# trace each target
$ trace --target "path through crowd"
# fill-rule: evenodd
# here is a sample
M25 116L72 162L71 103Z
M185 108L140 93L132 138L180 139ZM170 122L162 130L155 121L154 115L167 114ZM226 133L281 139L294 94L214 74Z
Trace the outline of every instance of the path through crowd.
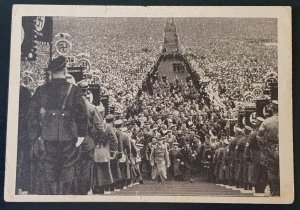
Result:
M158 76L161 77L165 75L166 76L168 81L173 81L176 77L176 75L178 79L183 81L184 82L186 81L186 77L189 77L189 74L186 69L180 70L179 69L175 71L174 72L173 66L174 64L180 66L180 65L183 66L183 64L182 62L175 59L168 59L166 60L161 62L158 67Z

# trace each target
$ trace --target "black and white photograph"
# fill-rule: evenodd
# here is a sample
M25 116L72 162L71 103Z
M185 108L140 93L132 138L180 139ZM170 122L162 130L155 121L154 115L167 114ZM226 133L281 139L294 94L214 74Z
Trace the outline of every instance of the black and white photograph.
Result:
M8 114L5 183L5 201L74 201L173 202L292 203L294 198L292 117L291 20L290 7L156 7L15 5L13 9Z

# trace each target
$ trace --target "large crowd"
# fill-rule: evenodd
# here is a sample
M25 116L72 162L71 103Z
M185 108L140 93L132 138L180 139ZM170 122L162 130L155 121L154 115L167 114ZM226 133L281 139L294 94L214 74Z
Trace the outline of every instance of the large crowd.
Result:
M98 130L93 139L94 143L88 154L96 154L90 151L101 150L100 136L117 151L108 155L108 161L98 162L94 157L89 159L90 176L78 169L72 180L72 190L66 194L87 194L91 192L98 194L108 194L138 184L143 184L145 179L153 179L163 184L168 179L193 182L195 177L206 177L208 181L250 191L254 185L256 193L264 193L266 186L270 185L272 195L279 195L279 174L268 174L268 165L261 164L255 155L264 153L261 144L265 144L268 137L264 137L264 119L257 119L256 128L246 126L242 128L235 126L235 134L230 133L228 119L233 118L232 113L237 101L242 101L244 92L252 89L251 83L261 83L263 76L269 71L277 71L276 47L264 44L277 40L257 38L258 31L245 30L245 33L234 33L237 37L230 36L231 29L225 29L220 22L218 34L211 20L196 26L200 29L206 28L205 33L201 34L182 19L176 21L182 49L171 56L183 62L191 77L184 81L177 78L171 80L166 76L157 76L158 64L169 57L161 54L162 34L165 20L154 19L154 21L117 18L112 21L105 19L95 22L88 18L63 18L58 18L54 28L56 33L66 29L71 35L73 45L72 54L77 54L89 50L92 67L101 78L101 89L110 96L110 101L116 108L114 114L105 115L102 107L95 107L92 112L98 117L96 122L88 122L96 125L100 123L106 134L100 135ZM35 80L40 82L28 87L34 92L44 79L43 75ZM34 189L24 188L34 194L47 193L39 190L35 183ZM40 63L34 75L42 75L41 69ZM50 194L65 193L52 188ZM87 157L82 157L79 164L85 164ZM85 92L85 86L80 82L78 86ZM278 140L272 149L278 151ZM28 64L24 63L21 69L27 69ZM74 183L86 185L77 188ZM274 114L276 114L276 101L274 103ZM272 33L265 37L274 37ZM248 144L253 145L249 150ZM220 31L226 35L221 36ZM209 37L206 33L211 33Z
M254 19L250 21L246 19L239 19L207 18L200 21L196 19L189 21L188 25L185 19L179 19L176 21L181 45L186 58L190 63L192 67L205 81L209 81L207 87L212 99L222 104L228 104L229 101L242 101L245 93L253 90L253 83L264 83L264 76L269 72L277 72L277 33L276 20L272 19ZM197 42L194 40L202 40Z

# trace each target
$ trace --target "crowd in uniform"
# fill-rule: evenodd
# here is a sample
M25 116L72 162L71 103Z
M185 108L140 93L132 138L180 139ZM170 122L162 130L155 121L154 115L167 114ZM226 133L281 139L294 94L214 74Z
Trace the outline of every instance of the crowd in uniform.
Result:
M194 182L194 177L206 176L208 181L233 187L249 190L254 186L257 193L263 193L269 184L272 196L279 195L278 120L278 103L273 101L273 116L267 119L257 118L256 129L247 126L243 129L236 126L234 137L228 139L228 126L223 113L203 101L199 95L195 94L195 89L191 82L185 83L176 78L170 82L166 77L157 79L150 94L147 90L142 92L134 107L130 107L122 112L106 115L103 106L94 106L85 97L87 93L87 81L82 81L74 85L66 81L66 59L62 56L51 61L48 67L52 74L51 81L37 88L32 98L26 91L20 91L22 101L30 101L29 105L23 109L19 127L27 130L27 136L23 131L19 137L19 142L23 144L27 142L27 146L18 147L18 157L23 160L23 164L19 164L17 178L19 182L16 189L27 190L31 194L109 194L115 191L123 190L136 184L143 184L145 179L153 179L162 184L169 179L180 181ZM24 181L20 177L27 176L28 180ZM24 166L28 168L29 164L31 170L24 170Z

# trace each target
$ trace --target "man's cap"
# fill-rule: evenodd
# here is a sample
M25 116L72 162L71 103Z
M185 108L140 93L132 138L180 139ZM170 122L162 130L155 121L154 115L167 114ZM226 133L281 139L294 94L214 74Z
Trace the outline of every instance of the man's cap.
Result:
M61 71L66 65L66 58L64 56L60 56L56 58L49 62L48 66L48 70L54 72Z
M121 130L122 132L126 132L127 131L127 127L122 127ZM130 129L129 132L131 132Z
M108 114L105 119L106 119L107 122L109 122L113 121L115 116L112 114Z
M176 142L174 142L173 145L178 145L178 143Z
M240 127L236 127L236 131L239 132L243 132L243 131Z
M279 109L278 108L278 100L272 100L272 104L271 102L273 108Z
M166 139L166 137L164 136L157 139L159 140L157 141L161 141Z
M140 148L143 148L145 146L143 144L137 143L136 146Z
M264 118L260 117L255 118L257 119L257 121L263 122L264 120Z
M78 82L77 85L79 87L83 89L87 89L89 84L88 83L87 81L83 80L82 80Z
M272 104L274 105L278 105L278 100L272 100Z
M121 126L123 123L124 122L120 119L117 120L113 123L117 126Z
M250 126L246 125L245 128L246 131L252 131L252 128Z

